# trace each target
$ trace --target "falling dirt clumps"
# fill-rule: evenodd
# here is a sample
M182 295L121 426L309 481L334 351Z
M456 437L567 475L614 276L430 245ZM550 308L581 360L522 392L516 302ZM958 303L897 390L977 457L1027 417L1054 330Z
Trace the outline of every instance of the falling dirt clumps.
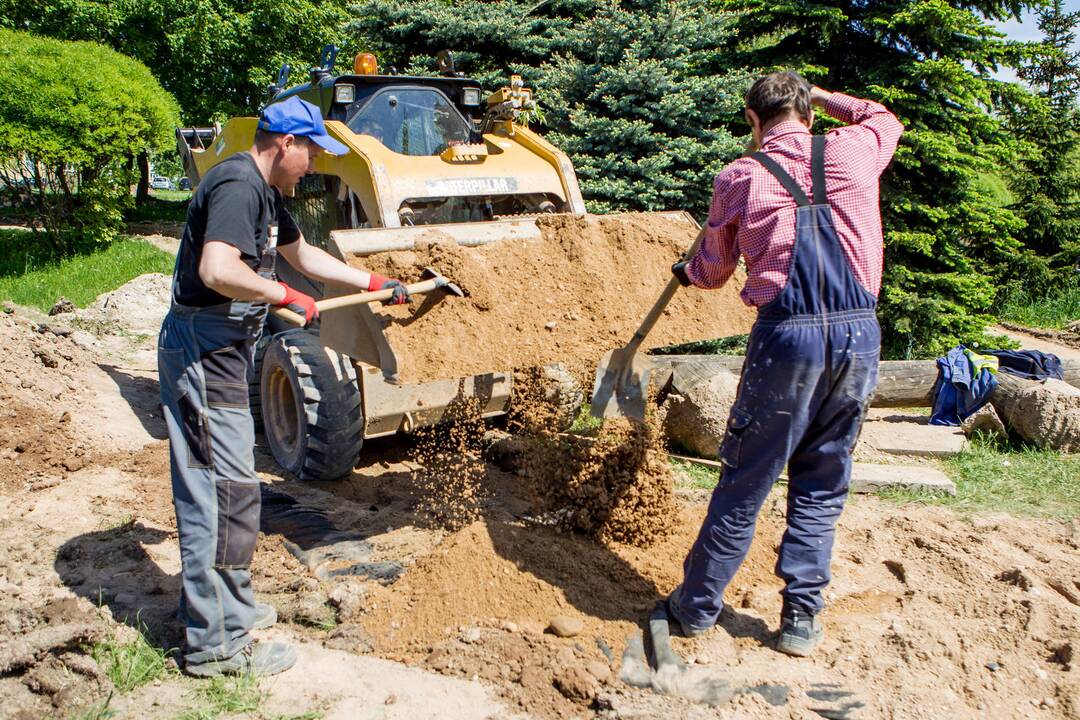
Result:
M478 398L463 398L448 406L444 423L419 429L414 436L414 455L417 468L413 476L414 500L417 513L437 526L456 531L478 518L485 495L484 479L486 475L486 464L481 456L485 427Z
M562 527L614 541L637 546L648 546L668 533L676 513L673 494L673 475L660 446L654 421L645 423L619 418L605 421L594 437L567 435L535 435L527 438L524 467L531 488L538 500L538 508L551 514Z
M605 419L592 436L561 432L560 409L546 401L546 377L537 369L515 373L515 402L510 426L520 435L510 466L528 479L536 513L562 528L633 546L648 546L667 534L677 513L674 501L672 469L666 458L658 421L651 408L643 422L623 418Z
M385 335L400 359L399 378L408 383L579 360L595 365L605 352L626 343L671 278L670 267L691 243L697 231L691 223L649 214L577 217L560 215L537 219L542 238L506 240L478 247L461 247L445 234L434 229L420 237L414 249L349 258L353 265L412 282L418 280L424 267L433 267L465 290L467 297L441 299L431 295L408 306L376 308L385 325ZM679 292L647 339L646 348L748 332L754 313L738 299L741 276L721 290L708 293L692 289Z

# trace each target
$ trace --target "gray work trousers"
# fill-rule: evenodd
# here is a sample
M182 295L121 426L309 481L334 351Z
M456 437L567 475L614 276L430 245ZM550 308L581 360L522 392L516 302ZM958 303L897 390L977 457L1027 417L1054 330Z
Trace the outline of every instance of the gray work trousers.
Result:
M191 664L228 659L251 642L250 630L254 621L255 603L249 568L256 542L260 515L260 489L254 466L254 427L248 400L248 377L252 370L254 343L261 331L267 307L236 301L205 308L187 307L174 302L162 325L157 348L161 396L170 442L171 475L182 563L181 615L186 623L184 659Z

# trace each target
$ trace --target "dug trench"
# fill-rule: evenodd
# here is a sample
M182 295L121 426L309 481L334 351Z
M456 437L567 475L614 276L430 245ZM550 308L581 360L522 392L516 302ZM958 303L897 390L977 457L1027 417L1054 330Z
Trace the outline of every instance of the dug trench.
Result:
M707 495L660 469L637 534L613 512L565 512L567 498L575 509L617 506L611 499L590 506L589 495L604 487L633 507L616 475L588 473L604 440L569 440L561 456L547 457L561 437L521 425L473 426L455 438L399 438L367 444L360 468L338 483L301 483L281 474L261 450L257 457L267 510L253 568L254 590L279 610L281 626L273 636L301 646L301 664L265 686L269 703L339 718L377 710L391 717L843 717L1070 718L1080 713L1080 525L983 513L967 517L933 506L899 506L872 497L852 499L840 522L826 616L827 639L815 658L801 660L780 656L770 647L781 603L773 567L783 526L783 487L767 500L748 559L728 590L721 628L697 640L674 638L675 651L734 690L718 708L627 686L618 679L627 642L644 628L657 601L672 589L706 511ZM0 394L7 414L0 440L0 705L10 717L68 716L115 691L87 649L103 637L131 638L131 626L145 626L154 643L169 650L181 642L176 619L179 561L161 422L144 412L154 404L153 361L142 346L117 354L111 340L83 338L54 319L29 318L21 309L0 319L9 360L0 371ZM173 717L182 710L188 681L169 678L114 697L119 717ZM446 499L465 498L458 512L446 513L438 488ZM638 460L651 463L648 444ZM565 638L548 631L554 620ZM367 695L348 694L358 684Z

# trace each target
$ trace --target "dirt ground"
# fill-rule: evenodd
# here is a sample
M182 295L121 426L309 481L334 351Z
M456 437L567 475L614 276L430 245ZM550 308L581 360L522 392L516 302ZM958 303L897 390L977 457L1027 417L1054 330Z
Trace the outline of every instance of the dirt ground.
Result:
M628 686L618 679L627 639L641 632L654 606L680 579L681 561L698 531L709 495L680 489L670 509L670 531L643 548L572 532L534 510L531 471L485 455L467 463L479 491L475 519L449 532L416 500L430 487L423 452L406 437L368 443L354 475L337 483L300 483L283 474L261 450L256 460L264 486L264 529L252 569L258 597L277 606L282 621L261 636L298 643L301 660L295 668L263 683L262 717L314 711L326 718L961 718L1075 718L1080 712L1080 523L1022 519L995 513L961 517L943 508L888 503L873 497L853 497L840 522L825 620L827 639L813 659L791 659L770 649L780 610L779 582L772 572L786 507L781 488L769 497L748 559L729 589L721 627L697 640L674 639L675 648L696 670L730 686L731 697L717 708ZM179 564L162 420L158 414L153 339L91 311L48 318L20 308L0 314L0 341L7 351L0 375L0 632L0 715L13 718L70 717L109 696L113 687L84 649L97 638L128 639L139 624L164 648L178 647L181 633L175 622ZM123 718L173 718L192 704L197 682L174 674L126 694L114 693L110 705ZM546 630L553 622L581 626L568 638ZM109 304L128 301L125 288Z

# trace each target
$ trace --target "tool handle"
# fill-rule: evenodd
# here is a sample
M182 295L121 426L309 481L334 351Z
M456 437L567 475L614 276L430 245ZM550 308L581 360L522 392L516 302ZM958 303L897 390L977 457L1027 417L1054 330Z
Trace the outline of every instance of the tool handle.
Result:
M393 288L350 294L317 301L315 305L319 312L345 307L390 299L393 295ZM410 295L429 293L445 285L445 278L435 278L405 286ZM275 307L270 311L276 316L294 325L301 326L305 325L305 317L285 307Z
M650 311L646 316L626 347L629 355L634 354L652 329L680 287L679 279L673 276ZM683 261L688 260L695 256L703 240L707 229L707 224L701 230L691 246L683 256Z

